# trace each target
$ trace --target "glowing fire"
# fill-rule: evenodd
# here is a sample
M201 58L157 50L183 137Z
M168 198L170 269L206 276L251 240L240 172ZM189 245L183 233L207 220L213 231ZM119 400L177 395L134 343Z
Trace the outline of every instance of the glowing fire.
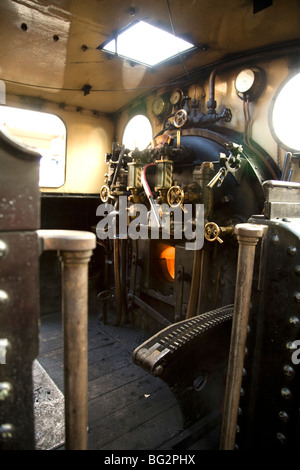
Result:
M162 251L160 255L160 260L164 260L167 271L171 278L174 279L175 277L175 247L169 246Z

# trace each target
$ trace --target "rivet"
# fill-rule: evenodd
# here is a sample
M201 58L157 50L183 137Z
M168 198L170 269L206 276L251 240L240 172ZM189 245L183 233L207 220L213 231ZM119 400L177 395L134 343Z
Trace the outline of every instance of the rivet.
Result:
M285 435L281 433L277 433L276 438L277 436L277 440L278 440L282 443L280 444L284 444L286 443L286 439Z
M290 390L287 388L285 387L281 389L281 393L282 397L288 400L292 398L292 394Z
M8 423L6 424L4 424L0 425L0 438L1 440L5 440L12 439L15 429L13 425Z
M201 391L204 387L206 384L207 378L206 374L203 374L196 378L193 383L194 389L197 391Z
M284 422L288 422L289 420L289 415L284 411L280 411L279 414L279 418Z
M296 265L298 266L295 266L294 270L296 274L296 275L300 276L300 265Z
M128 10L128 15L132 17L135 16L137 11L135 7L130 7Z
M286 343L286 348L289 350L295 350L299 347L294 343L296 342L290 341Z
M241 388L240 391L240 396L244 396L245 394L245 392L243 388Z
M12 389L12 385L8 382L0 382L0 401L3 401L7 399L11 395Z
M278 235L273 235L271 238L271 243L275 245L276 245L278 244L280 240Z
M294 297L297 303L300 302L300 293L298 292L297 291L294 295Z
M10 342L5 338L0 338L0 364L6 364L6 359L7 353L10 347Z
M295 372L292 366L291 366L287 364L285 366L284 364L283 370L286 376L287 375L289 377L293 377L295 373Z
M291 247L288 247L287 252L290 256L295 256L297 252L297 248L293 246L289 246Z
M8 245L2 240L0 240L0 260L4 258L7 255L8 251Z
M298 317L294 316L291 316L289 320L290 324L291 324L296 327L298 327L300 325L300 321Z
M0 289L0 312L2 311L7 304L9 299L9 297L6 291Z

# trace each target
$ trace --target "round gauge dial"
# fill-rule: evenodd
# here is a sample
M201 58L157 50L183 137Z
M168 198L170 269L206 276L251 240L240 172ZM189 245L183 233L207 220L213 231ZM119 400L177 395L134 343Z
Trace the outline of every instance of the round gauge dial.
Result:
M240 98L244 100L246 98L251 101L256 100L264 88L265 82L265 75L263 69L253 68L248 68L250 69L245 69L240 72L237 76L235 80L235 86L237 93Z
M175 89L171 94L170 99L170 101L173 106L179 104L181 101L183 96L183 92L179 89Z
M247 69L240 72L235 81L235 85L237 92L241 93L245 93L249 91L253 85L254 84L255 76L255 75L252 69Z
M169 108L169 104L167 100L164 97L160 96L156 98L155 98L153 102L152 109L153 114L158 117L162 116L167 113L167 112Z

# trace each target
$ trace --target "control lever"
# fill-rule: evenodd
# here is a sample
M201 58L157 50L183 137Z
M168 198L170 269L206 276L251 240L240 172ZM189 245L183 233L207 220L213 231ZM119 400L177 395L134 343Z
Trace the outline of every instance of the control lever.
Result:
M234 173L239 169L241 165L240 152L242 152L242 147L236 144L232 144L231 150L228 156L224 153L220 153L219 159L221 167L218 172L207 185L211 190L217 183L217 187L221 187L225 178L229 172Z
M217 183L217 187L220 187L222 184L224 180L227 175L228 171L225 167L221 167L221 168L218 172L213 178L207 185L207 188L208 186L211 190ZM221 159L221 156L220 157Z
M204 231L204 235L206 239L210 242L212 242L216 240L220 243L223 243L223 241L220 237L220 235L225 235L234 233L233 232L234 228L233 226L223 227L219 227L216 223L212 222L209 222L205 224Z

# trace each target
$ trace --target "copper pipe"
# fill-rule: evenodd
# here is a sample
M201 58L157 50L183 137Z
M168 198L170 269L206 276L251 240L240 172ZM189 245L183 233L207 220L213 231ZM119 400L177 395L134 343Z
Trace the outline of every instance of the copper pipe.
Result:
M216 69L215 69L211 71L209 79L209 99L207 103L207 108L209 113L215 113L216 108L215 93L215 83L216 73Z
M264 225L247 224L236 224L235 231L239 245L236 285L232 328L225 396L223 421L220 446L221 450L233 450L235 445L235 441L238 412L243 369L250 304L252 286L253 270L256 245L267 229Z
M87 450L88 445L87 438L88 415L87 378L87 352L88 348L87 335L88 305L88 264L93 250L96 246L96 236L90 232L55 230L39 230L38 235L42 244L41 251L50 250L55 250L59 252L62 268L62 309L64 340L64 382L66 450Z

